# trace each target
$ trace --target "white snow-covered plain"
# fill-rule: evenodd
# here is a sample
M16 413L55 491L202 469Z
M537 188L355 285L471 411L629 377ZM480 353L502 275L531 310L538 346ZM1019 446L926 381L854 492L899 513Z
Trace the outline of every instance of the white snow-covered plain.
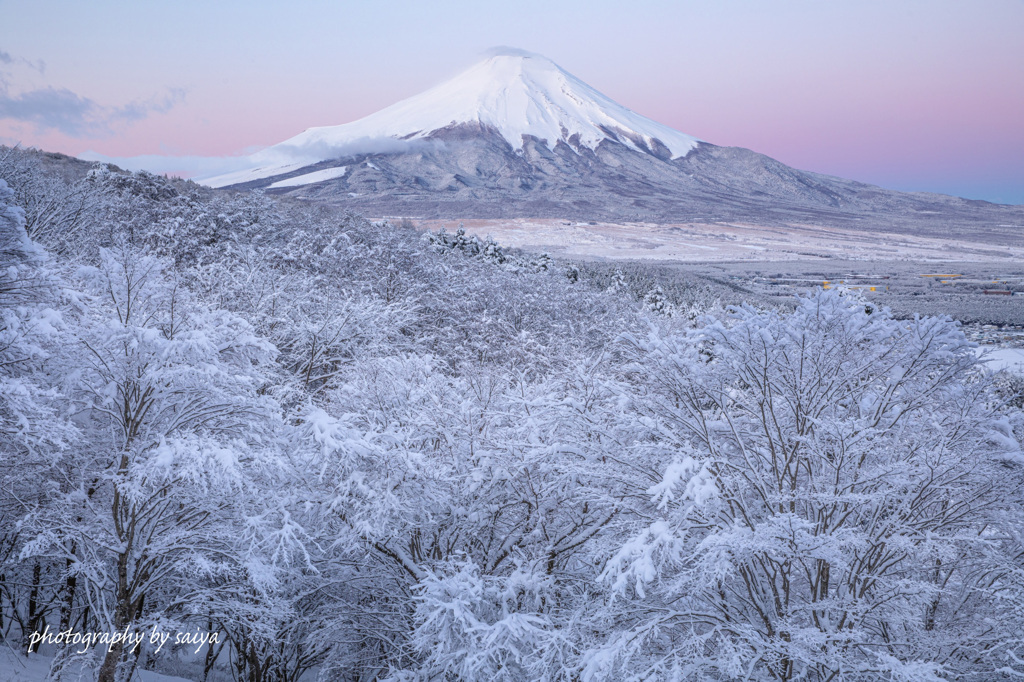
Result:
M784 228L734 223L697 223L675 224L634 223L622 224L598 222L585 224L567 220L517 218L513 219L443 219L413 220L419 228L435 231L443 227L452 231L461 224L468 233L483 238L489 235L503 245L575 258L620 259L696 262L819 260L908 261L931 263L962 261L1017 263L1024 259L1024 246L1009 246L996 250L978 242L965 239L861 231L812 225L791 225Z
M275 182L269 186L272 189L299 186L321 182L336 178L343 177L347 171L347 166L341 166L312 172Z
M1020 373L1024 373L1024 348L1003 348L981 345L977 350L987 364L988 368L994 371L998 371L1006 369Z
M17 654L8 647L0 647L0 682L46 682L50 680L49 671L53 657L36 654L24 655ZM61 678L64 682L90 682L96 679L96 671L71 664L65 670ZM184 678L168 676L138 668L132 678L133 682L189 682Z
M361 119L342 125L311 128L296 136L241 160L237 171L197 180L215 188L268 177L323 160L360 152L395 150L424 141L432 132L460 123L476 123L495 128L516 150L522 148L524 134L545 140L550 148L560 140L591 148L605 139L614 139L634 149L655 148L657 139L675 157L685 156L700 140L638 114L610 99L543 56L509 49L495 52L448 81Z
M238 162L243 168L217 176L217 184L200 180L203 184L207 184L214 187L223 187L231 185L265 178L299 169L319 160L312 157L298 160L279 161L275 163L267 162L261 165L252 165L249 159Z

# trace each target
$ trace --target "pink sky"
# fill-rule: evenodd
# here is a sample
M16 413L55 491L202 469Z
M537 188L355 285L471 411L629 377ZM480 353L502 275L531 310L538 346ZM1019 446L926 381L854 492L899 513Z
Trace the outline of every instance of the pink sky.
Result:
M1024 204L1024 4L1021 0L959 1L802 0L693 2L647 1L629 5L601 0L421 3L386 0L374 3L300 2L143 3L0 0L0 141L77 154L90 150L115 157L149 154L204 156L237 155L284 140L308 127L348 122L423 90L462 69L493 45L513 45L541 53L630 109L712 143L748 147L796 167L904 189L936 191Z

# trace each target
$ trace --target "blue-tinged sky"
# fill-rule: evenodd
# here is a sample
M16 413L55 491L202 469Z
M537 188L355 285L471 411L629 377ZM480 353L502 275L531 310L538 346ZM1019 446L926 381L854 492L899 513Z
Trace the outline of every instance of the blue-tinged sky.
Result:
M936 191L1009 203L1024 203L1024 0L734 0L609 2L600 0L489 2L479 1L260 2L0 0L0 141L77 154L90 150L110 156L153 154L203 156L236 155L281 141L309 127L349 122L423 90L467 67L491 46L510 45L541 53L626 107L712 143L748 147L799 168L847 177L898 189Z

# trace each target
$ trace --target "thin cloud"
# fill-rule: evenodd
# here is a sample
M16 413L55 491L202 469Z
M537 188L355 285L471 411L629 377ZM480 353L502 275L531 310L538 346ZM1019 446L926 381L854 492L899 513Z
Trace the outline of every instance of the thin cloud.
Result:
M110 109L110 119L132 123L144 119L153 114L165 114L185 100L186 90L179 88L171 88L165 95L143 102L134 102L119 108Z
M47 87L13 95L0 82L0 119L9 119L34 124L39 131L58 131L74 138L97 138L111 135L118 124L132 124L155 114L165 113L184 100L185 91L181 89L172 89L163 96L146 101L136 101L120 107L105 106L64 88Z
M129 157L112 157L88 150L77 157L83 160L114 164L122 169L134 171L145 170L153 173L177 175L184 177L200 177L220 174L235 170L247 160L243 157L166 156L162 155L144 155Z
M365 137L341 144L315 143L304 143L297 147L282 143L273 147L272 151L275 155L300 160L312 158L316 160L347 157L363 154L394 154L425 150L445 148L443 140L425 139L400 139L388 137L374 138Z
M41 74L45 74L46 64L42 59L33 61L25 58L15 56L5 51L0 50L0 64L9 65L7 66L22 65L27 66Z
M185 99L184 89L170 89L162 95L146 100L139 100L120 106L107 106L63 87L48 86L31 89L24 89L25 67L44 75L47 65L41 60L33 61L0 49L0 119L31 124L40 132L58 131L73 138L102 138L113 134L118 128L138 122L154 114L166 113ZM15 88L15 81L22 81L23 88ZM21 77L13 77L20 71Z
M34 124L40 130L58 130L72 137L88 137L104 126L98 121L100 107L94 102L65 89L44 88L13 96L5 94L0 95L0 117Z
M298 148L279 145L248 155L220 157L158 155L144 155L129 157L114 157L101 154L91 150L79 155L79 159L113 164L127 170L144 170L159 174L170 174L202 181L225 174L266 165L280 165L290 163L312 164L324 159L341 158L366 154L386 154L445 148L444 142L439 140L403 140L391 138L364 138L341 145L311 145Z

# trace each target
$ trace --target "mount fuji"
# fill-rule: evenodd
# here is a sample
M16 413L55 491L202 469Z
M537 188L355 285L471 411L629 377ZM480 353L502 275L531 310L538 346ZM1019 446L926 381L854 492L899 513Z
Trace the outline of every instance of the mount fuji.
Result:
M934 194L897 192L858 182L797 170L748 149L716 146L642 116L615 102L541 55L506 49L495 52L446 82L357 121L338 126L313 128L243 159L233 172L197 180L212 187L262 188L271 193L330 202L364 214L434 218L559 218L594 221L667 223L741 221L765 225L815 224L942 234L965 233L999 242L1019 239L1020 229L1004 229L1024 223L1024 209Z

